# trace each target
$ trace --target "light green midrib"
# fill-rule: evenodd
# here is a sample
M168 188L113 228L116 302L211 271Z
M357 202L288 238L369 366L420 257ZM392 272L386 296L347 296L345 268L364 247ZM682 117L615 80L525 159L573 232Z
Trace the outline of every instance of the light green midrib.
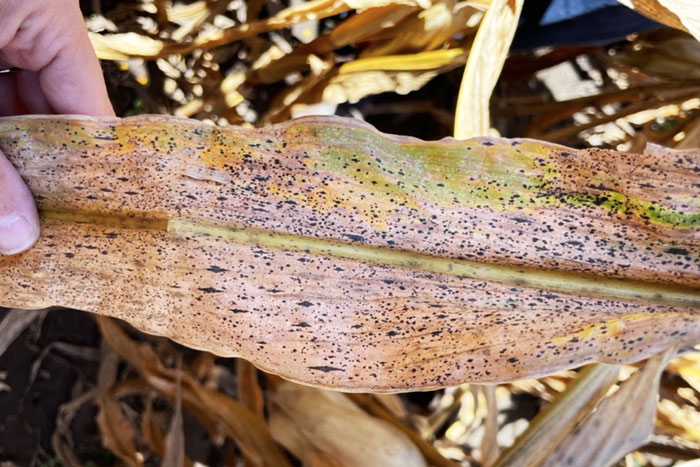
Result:
M384 266L390 266L430 273L471 278L472 279L497 282L518 287L533 288L556 292L580 295L597 298L639 301L647 303L680 306L700 309L700 291L680 286L658 284L557 271L547 271L431 256L427 254L362 245L343 243L329 240L251 229L235 229L183 220L169 220L167 230L177 235L205 235L217 237L237 243L353 260Z
M108 226L118 229L141 229L165 231L181 237L192 236L216 237L238 244L347 259L377 265L500 283L517 287L530 288L594 298L641 302L653 305L667 305L700 309L700 290L685 286L654 283L561 271L549 271L526 267L510 266L433 256L422 253L356 244L252 228L234 228L187 220L173 219L150 219L104 215L96 213L64 212L53 210L41 210L41 217L76 222L84 222Z

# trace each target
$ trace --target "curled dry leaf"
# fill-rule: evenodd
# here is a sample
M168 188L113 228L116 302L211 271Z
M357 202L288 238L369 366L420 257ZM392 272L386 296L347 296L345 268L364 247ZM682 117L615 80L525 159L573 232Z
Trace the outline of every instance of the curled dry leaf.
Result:
M521 434L511 447L506 450L495 463L496 467L522 466L537 466L542 464L564 440L571 435L577 425L594 409L617 380L620 365L595 364L588 366L580 372L575 381L568 386L566 391L548 405L531 421L526 431Z
M92 389L81 393L71 400L64 403L59 406L56 418L56 427L51 437L51 447L57 458L64 467L80 467L81 464L78 458L74 453L75 445L71 429L72 422L80 408L84 405L94 400L97 393L96 389Z
M659 382L664 368L677 349L675 345L663 352L649 359L640 370L629 378L616 393L601 402L594 413L588 416L556 449L551 457L542 465L551 466L569 465L575 467L611 465L629 452L637 448L647 441L653 432L658 396Z
M326 68L319 74L311 74L296 85L286 90L277 97L270 110L262 120L276 122L288 119L294 107L320 102L338 104L347 102L355 103L367 96L387 92L395 92L399 94L405 94L419 89L438 74L461 65L466 61L467 50L459 48L400 55L368 58L349 62L336 69Z
M693 352L677 358L670 362L669 368L684 379L699 395L700 393L700 352Z
M270 424L273 436L305 463L309 464L308 455L315 456L319 452L339 465L360 467L369 465L386 466L423 466L427 465L421 453L406 435L397 428L378 418L369 415L358 407L345 394L323 391L289 383L285 383L276 389L272 397L272 410Z
M659 22L675 28L688 31L700 41L700 12L696 0L617 0L622 4L639 12Z
M484 424L484 435L481 442L481 461L482 465L489 467L493 465L499 456L499 448L497 438L499 426L498 421L498 408L496 402L495 385L479 385L486 402L486 408L487 412Z
M165 454L165 433L162 425L154 415L152 398L146 396L145 407L141 420L141 432L145 443L153 453L162 458Z
M200 122L164 116L141 116L128 119L36 116L0 119L0 148L19 169L38 199L44 231L36 247L22 255L0 258L0 306L32 308L60 305L123 318L140 329L224 356L242 356L264 370L307 384L349 390L394 391L452 385L466 381L495 382L551 373L592 361L623 362L640 360L673 344L694 345L700 338L700 151L651 151L643 155L601 150L576 150L531 140L480 139L434 142L384 135L360 121L336 118L305 118L261 130L216 127Z
M152 396L148 395L144 396L145 409L143 412L140 425L143 439L150 450L156 455L162 459L162 466L193 467L193 461L184 455L184 427L182 419L181 404L175 403L175 411L170 422L170 426L167 435L169 439L166 439L166 434L164 431L164 421L154 413Z
M363 38L366 45L360 54L361 58L430 51L443 48L450 45L456 36L463 36L468 43L483 15L481 6L473 2L461 2L454 0L435 1L429 8L415 12L393 25L389 22L383 24L388 28L383 31L377 31L376 35ZM354 25L351 18L341 25L330 33L331 40L335 43L343 44L344 34Z
M686 404L678 404L668 399L662 399L658 405L658 411L657 430L670 436L677 437L696 447L700 442L700 413L693 407Z
M174 413L166 436L164 442L164 448L163 467L180 467L185 465L185 437L182 413L182 387L181 378L182 372L180 363L177 368L174 407Z
M190 41L179 41L194 30L199 24L212 15L210 2L196 2L190 6L198 11L194 21L189 21L172 35L174 40L165 41L154 39L142 34L134 33L100 34L90 33L90 37L99 59L118 60L136 57L151 59L161 58L171 54L186 54L198 49L207 49L221 46L235 41L252 37L270 31L289 27L305 21L322 19L352 10L385 6L391 4L401 4L411 6L427 7L429 3L419 0L346 0L315 0L291 6L266 19L224 29L215 29L202 32Z
M137 451L133 426L123 413L119 403L109 392L105 392L97 398L99 409L97 420L103 439L103 444L126 463L130 467L143 465L143 455Z
M237 401L213 389L203 386L189 374L180 372L182 397L182 406L199 419L202 424L210 433L214 433L213 425L220 424L228 435L237 442L245 458L254 465L279 466L283 467L289 465L287 459L272 439L265 425L249 410ZM118 353L136 369L149 386L173 402L177 396L177 372L164 366L148 344L142 344L131 341L113 320L100 316L98 320L104 339Z
M263 393L258 381L258 370L249 362L239 358L236 362L236 368L238 392L238 398L241 403L250 409L252 413L256 415L259 419L264 420L264 405L265 403Z
M404 433L420 451L425 459L431 466L438 467L455 467L453 463L442 455L434 445L427 441L430 436L419 433L408 425L406 422L401 420L386 407L386 398L390 396L398 398L395 394L347 394L352 401L366 412L385 421Z
M491 95L500 75L518 24L524 0L494 0L489 7L480 25L470 52L465 69L460 89L455 115L455 123L454 136L460 139L487 135L490 128L490 119L489 108Z
M42 318L46 312L27 312L27 310L14 309L10 309L0 321L0 356L2 356L7 349L24 331L28 327L37 319Z

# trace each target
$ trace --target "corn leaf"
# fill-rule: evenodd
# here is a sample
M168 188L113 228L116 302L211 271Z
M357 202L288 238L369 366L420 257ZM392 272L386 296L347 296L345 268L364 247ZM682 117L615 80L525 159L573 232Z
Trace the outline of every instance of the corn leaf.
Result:
M531 421L526 431L501 456L496 463L496 467L521 466L534 466L541 465L554 454L555 449L572 436L577 425L588 415L592 412L617 380L620 365L593 364L588 366L580 372L576 380L554 401L547 406Z
M314 116L259 130L234 127L220 128L197 121L163 116L139 116L126 119L28 116L0 119L0 148L18 168L36 196L44 225L40 242L26 254L0 258L0 306L30 308L60 305L124 319L140 329L219 355L244 357L265 371L308 384L347 390L395 391L451 385L466 381L495 382L548 374L594 361L617 363L641 360L672 345L690 346L700 338L700 152L653 148L644 155L601 150L575 150L532 140L480 139L431 142L382 134L360 121Z
M489 103L491 95L500 75L518 24L524 0L495 0L490 5L479 27L467 61L460 89L455 115L454 136L460 139L488 134L490 123Z
M137 33L100 34L90 33L90 37L99 59L120 60L130 57L139 57L149 59L161 58L171 54L181 53L186 54L198 49L206 49L213 48L270 31L289 27L305 21L322 19L356 9L374 8L397 4L419 7L428 7L427 1L399 0L383 1L347 0L314 0L286 8L269 18L225 29L218 29L200 34L191 41L179 42L196 27L196 23L175 32L171 41L156 40ZM195 21L201 22L210 15L206 2L196 2L188 8L193 9L200 13ZM183 17L196 12L189 10Z
M622 4L643 14L659 22L675 28L687 31L694 35L694 37L700 40L700 13L698 13L697 2L694 0L617 0Z
M406 434L382 419L369 415L351 401L347 395L310 388L285 382L272 394L271 415L270 424L273 436L299 459L305 460L305 465L313 465L309 460L310 455L320 452L327 458L334 460L336 465L360 467L368 465L419 467L428 465L421 453Z
M577 427L575 431L558 445L551 457L539 465L549 466L570 465L575 467L611 465L629 452L637 448L649 439L653 432L659 388L659 384L664 367L677 349L672 347L664 352L649 359L640 370L622 384L617 392L600 403L595 412L591 414Z
M97 320L106 342L125 360L131 364L151 388L178 404L178 391L180 391L182 407L197 417L204 427L210 427L214 424L221 426L226 434L237 442L245 459L253 465L289 466L287 458L273 441L264 423L238 401L215 390L202 385L190 374L167 368L162 363L149 344L133 342L113 320L100 316ZM167 442L164 438L163 452L167 455Z
M135 435L132 425L122 412L120 405L109 393L103 393L97 400L100 409L97 420L103 439L104 446L113 452L129 466L142 466L143 462L142 455L136 450Z

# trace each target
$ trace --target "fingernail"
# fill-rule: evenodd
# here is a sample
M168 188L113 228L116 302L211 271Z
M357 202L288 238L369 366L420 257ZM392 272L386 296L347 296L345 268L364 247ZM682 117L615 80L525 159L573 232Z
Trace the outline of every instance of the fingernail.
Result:
M30 223L26 219L25 217L18 213L13 213L4 217L0 217L0 253L4 255L11 255L19 253L27 249L36 241L37 233Z

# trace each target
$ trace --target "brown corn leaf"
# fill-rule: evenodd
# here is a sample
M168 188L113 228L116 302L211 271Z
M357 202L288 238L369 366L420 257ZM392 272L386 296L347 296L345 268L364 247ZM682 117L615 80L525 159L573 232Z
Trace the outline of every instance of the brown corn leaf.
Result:
M167 49L165 42L132 32L106 35L89 32L90 39L97 56L103 60L126 60L134 57L157 58L162 57L174 52Z
M399 54L415 53L443 48L455 35L462 35L469 38L473 35L482 16L483 6L473 2L461 2L454 0L435 1L430 7L413 13L393 26L372 36L364 37L368 44L361 53L362 58ZM338 40L338 36L343 33L342 27L339 32L331 31L331 40Z
M374 398L394 417L398 419L407 419L409 412L406 408L402 399L400 395L394 394L376 394Z
M499 457L499 448L497 440L498 430L498 409L496 402L495 385L481 385L480 387L485 399L487 412L484 424L484 435L481 444L481 463L486 467L492 466Z
M309 454L314 455L319 451L346 467L371 465L392 466L422 466L427 465L420 452L405 434L385 421L368 415L358 407L344 394L318 390L290 383L285 383L276 389L272 397L272 407L273 413L270 424L273 436L300 459L305 462ZM314 448L308 452L309 446Z
M161 424L154 415L152 400L149 396L147 399L146 397L145 408L141 420L141 431L144 440L149 449L158 456L162 458L165 452L165 434Z
M100 410L97 417L97 422L101 432L104 446L110 450L125 462L128 466L139 466L143 465L143 455L137 451L135 440L135 434L132 425L122 412L119 402L112 397L109 392L105 392L96 399Z
M527 429L500 457L494 465L499 467L514 466L539 466L552 455L554 450L566 439L570 436L577 424L595 408L611 387L617 380L620 365L593 364L583 369L576 380L556 399L546 406L530 423Z
M124 461L129 466L143 465L143 456L136 448L136 435L133 426L123 413L119 402L113 393L113 389L116 379L119 359L116 353L103 341L101 350L102 356L99 369L95 391L95 399L99 412L96 420L102 435L103 445Z
M152 405L152 397L146 395L145 400L145 408L141 420L141 431L144 440L149 449L159 457L163 459L162 465L170 465L187 467L191 467L193 463L191 459L184 455L184 451L182 451L182 458L178 459L180 456L180 449L174 446L170 448L173 451L170 459L167 459L166 436L164 432L164 423L154 413ZM171 421L170 430L175 426L177 430L182 430L181 408L180 415L175 414ZM177 461L171 462L173 455ZM181 437L178 433L177 437Z
M288 119L294 109L300 106L322 102L338 104L346 102L355 103L367 96L387 92L405 94L419 89L438 74L461 65L466 61L467 50L457 48L407 55L366 58L347 63L336 69L326 68L319 74L313 74L280 95L273 104L270 112L262 120L266 122L276 122Z
M415 0L315 0L288 7L270 18L222 30L218 29L203 32L191 41L181 42L175 40L163 41L133 32L112 34L103 34L89 33L98 58L108 60L123 60L137 57L151 59L161 58L173 54L188 54L197 49L208 49L222 46L231 42L256 36L265 32L288 27L307 21L322 19L352 10L385 6L391 4L399 4L424 7L428 6L427 1ZM197 2L181 7L188 10L182 16L188 18L182 28L174 33L174 39L182 39L212 15L211 4L218 8L225 8L227 4L223 2ZM171 9L168 15L170 20L178 19Z
M689 125L684 129L685 134L683 139L678 143L673 146L677 149L689 149L696 148L700 147L700 119L695 119L689 123Z
M667 87L681 88L689 85L697 85L697 81L700 77L700 42L688 34L674 30L662 29L648 32L639 36L637 40L630 42L625 46L616 51L614 55L606 57L612 65L618 68L639 71L654 78L664 78L674 81L666 83ZM628 89L626 93L630 93L636 88L641 90L649 89L649 85L643 86L639 84ZM651 81L650 86L659 85L660 83Z
M217 431L212 428L213 423L221 424L228 435L237 442L246 458L255 465L282 466L288 465L287 459L271 438L266 426L251 412L237 401L212 389L200 385L196 380L186 373L182 373L182 406L197 417L211 434ZM177 375L175 370L165 368L148 344L139 344L130 340L114 321L104 317L99 317L98 321L104 337L111 347L133 366L151 387L173 402L176 398L177 388Z
M640 370L629 378L616 393L601 402L594 413L587 417L563 443L559 444L553 454L543 465L549 466L566 465L577 466L610 465L648 440L653 431L657 403L659 382L666 363L672 358L677 349L673 346L661 354L651 357Z
M466 381L495 382L548 374L592 361L635 362L672 345L695 345L700 334L700 151L651 151L642 155L600 150L576 150L536 141L495 139L431 142L382 134L361 121L327 117L304 118L265 129L219 128L200 122L164 116L142 116L129 119L37 116L0 119L0 148L16 166L36 196L43 220L43 234L36 247L21 255L0 258L0 306L38 308L56 304L123 318L142 330L220 355L245 357L263 370L313 385L350 390L394 391L452 385ZM130 345L132 364L146 366L144 356ZM174 395L172 373L161 377ZM191 391L203 403L201 389Z
M258 382L258 370L248 361L241 359L237 359L236 364L236 372L238 383L238 398L242 404L249 408L259 419L264 420L264 399L262 391Z
M45 311L39 312L29 312L26 310L10 309L0 321L0 356L2 356L7 349L24 331L28 327L36 320L42 318L46 313Z
M700 352L692 352L671 361L668 367L681 376L693 389L700 394Z
M166 467L180 467L185 465L185 437L183 425L182 410L182 387L181 378L182 372L179 364L176 373L176 378L174 408L174 413L167 433L164 442L164 453L162 466Z
M80 467L81 463L74 453L74 441L71 428L71 424L80 408L85 404L93 401L98 391L94 389L76 395L72 400L60 404L56 418L56 427L51 437L51 447L56 456L63 466L68 467Z
M508 51L516 30L523 4L523 0L494 0L489 7L480 25L468 58L460 88L457 105L455 112L455 125L454 134L455 138L461 139L487 135L490 128L489 102L492 93L507 57Z
M426 460L431 466L440 467L453 467L454 465L451 461L447 459L429 442L415 430L410 427L395 416L390 410L385 407L385 403L380 401L388 396L399 397L392 394L377 394L373 395L363 394L348 394L349 398L366 412L387 422L403 432L421 452Z
M168 10L172 8L171 0L155 0L154 4L156 8L156 19L159 29L162 30L166 27L170 20Z
M617 0L622 4L639 12L659 22L678 29L686 30L700 40L700 13L698 9L698 3L694 0Z
M658 410L657 429L661 428L661 432L665 433L670 436L678 437L686 440L696 447L700 442L700 414L695 407L690 406L686 404L679 404L667 399L662 399L657 406Z

